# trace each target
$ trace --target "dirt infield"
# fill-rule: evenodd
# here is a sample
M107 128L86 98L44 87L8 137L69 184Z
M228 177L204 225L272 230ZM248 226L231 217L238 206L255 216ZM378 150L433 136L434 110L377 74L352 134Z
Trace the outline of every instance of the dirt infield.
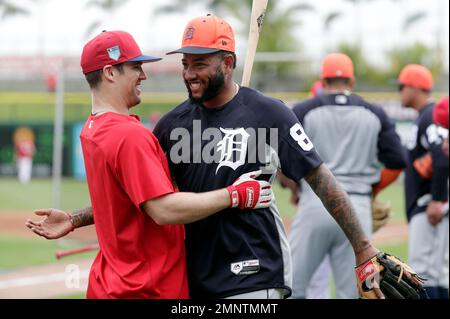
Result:
M62 261L49 265L39 266L26 268L16 271L0 274L0 299L23 299L30 298L37 299L58 297L82 293L86 292L89 269L92 263L91 259L84 260L70 263Z

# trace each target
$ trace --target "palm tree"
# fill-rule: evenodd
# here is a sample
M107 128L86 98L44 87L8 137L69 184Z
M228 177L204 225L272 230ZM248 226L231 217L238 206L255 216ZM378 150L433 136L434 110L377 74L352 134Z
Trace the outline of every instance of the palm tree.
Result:
M328 31L331 30L332 25L340 18L343 16L342 12L336 11L335 11L326 15L326 16L323 22L323 27L324 31Z
M298 39L294 34L295 27L301 24L301 17L303 13L315 11L313 7L305 3L300 3L286 8L282 8L279 1L269 1L258 45L258 51L263 52L299 52L301 44ZM177 13L183 10L190 5L197 3L204 3L206 8L211 10L218 15L231 16L242 22L234 27L236 33L246 37L248 33L248 22L251 14L252 0L243 0L239 1L233 0L173 0L171 4L158 8L154 13ZM282 63L260 63L255 65L254 70L255 73L264 73L265 81L257 85L261 90L268 77L280 78L284 75L294 73L297 63L287 62Z
M110 15L114 13L117 9L121 7L127 3L127 0L89 0L86 4L86 8L93 7L98 9L102 12L108 15ZM88 27L86 31L85 36L88 37L92 34L92 32L100 27L104 20L104 19L99 18L101 19L94 20Z
M44 52L45 43L45 39L43 31L43 23L45 20L42 9L45 4L50 0L29 0L21 4L13 3L13 0L0 0L0 22L14 16L20 16L24 17L30 14L30 8L36 9L38 18L37 31L37 51L38 55L42 55Z
M413 63L420 64L427 66L431 71L436 79L442 75L443 71L443 65L442 61L440 57L434 49L420 43L416 43L409 46L397 48L392 49L388 54L388 57L390 61L390 67L389 69L391 73L390 75L393 79L398 75L401 69L407 64Z
M17 15L27 15L30 13L29 12L25 7L14 4L12 0L0 0L0 21L4 20L10 17Z
M267 11L263 26L263 31L261 34L258 47L260 51L280 52L293 50L298 48L298 41L293 35L294 28L301 22L298 18L303 13L309 11L314 11L313 7L305 3L301 3L284 9L280 8L279 1L269 1ZM210 9L218 15L227 15L232 16L243 23L234 28L237 33L246 36L248 31L248 22L251 12L252 0L240 0L242 1L230 0L173 0L170 4L158 8L154 13L177 13L182 11L191 4L200 3L204 3L206 8Z
M427 16L427 13L419 11L420 12L417 12L407 16L404 21L402 26L402 30L403 32L407 32L410 29L416 24L422 20Z

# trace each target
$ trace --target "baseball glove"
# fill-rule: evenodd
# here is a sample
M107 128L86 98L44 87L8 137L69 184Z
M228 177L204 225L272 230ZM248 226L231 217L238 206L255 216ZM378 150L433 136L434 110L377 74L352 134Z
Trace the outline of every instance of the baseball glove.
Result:
M390 218L392 207L390 203L386 202L382 202L374 200L372 200L372 232L374 233L387 224Z
M375 299L377 298L373 288L380 288L382 292L387 299L426 299L427 295L422 285L425 280L419 276L406 264L399 259L386 253L380 252L369 260L355 268L359 293L362 299Z

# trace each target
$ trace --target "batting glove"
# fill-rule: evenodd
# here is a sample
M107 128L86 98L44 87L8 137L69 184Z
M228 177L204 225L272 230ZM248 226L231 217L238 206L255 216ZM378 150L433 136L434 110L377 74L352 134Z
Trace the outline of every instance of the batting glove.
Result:
M270 183L253 179L261 174L261 170L247 173L242 175L231 185L226 188L230 194L231 204L231 208L248 209L252 209L265 208L270 206L273 199L273 195Z

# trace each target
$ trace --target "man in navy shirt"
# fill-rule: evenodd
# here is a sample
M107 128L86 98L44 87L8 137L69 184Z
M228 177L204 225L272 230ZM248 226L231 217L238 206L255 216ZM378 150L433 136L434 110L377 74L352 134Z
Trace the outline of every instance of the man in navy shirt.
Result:
M428 69L420 65L411 64L404 67L399 76L399 88L402 106L418 111L419 115L414 124L406 146L408 159L408 164L405 173L405 179L406 211L409 224L409 261L411 266L422 276L428 279L425 283L425 287L430 298L448 298L448 287L449 283L448 270L449 226L448 214L444 213L445 204L448 200L448 181L449 171L448 160L442 149L442 140L449 134L447 130L433 123L432 118L434 103L429 99L433 84L432 75ZM431 169L424 169L419 163L427 162L427 157Z
M211 15L197 18L188 23L183 36L182 48L171 53L182 53L183 76L190 98L172 110L161 119L154 131L168 158L171 171L180 191L203 191L217 189L236 179L242 173L265 167L265 179L272 181L278 166L287 177L297 181L304 178L339 224L352 244L358 265L374 256L377 250L372 246L359 223L349 198L317 154L314 147L293 112L280 101L263 95L259 92L247 87L239 87L233 80L233 71L236 65L234 33L226 21ZM204 220L186 225L186 241L189 287L192 298L285 298L291 294L292 280L291 258L287 239L277 207L273 205L252 214L244 214L227 210Z

